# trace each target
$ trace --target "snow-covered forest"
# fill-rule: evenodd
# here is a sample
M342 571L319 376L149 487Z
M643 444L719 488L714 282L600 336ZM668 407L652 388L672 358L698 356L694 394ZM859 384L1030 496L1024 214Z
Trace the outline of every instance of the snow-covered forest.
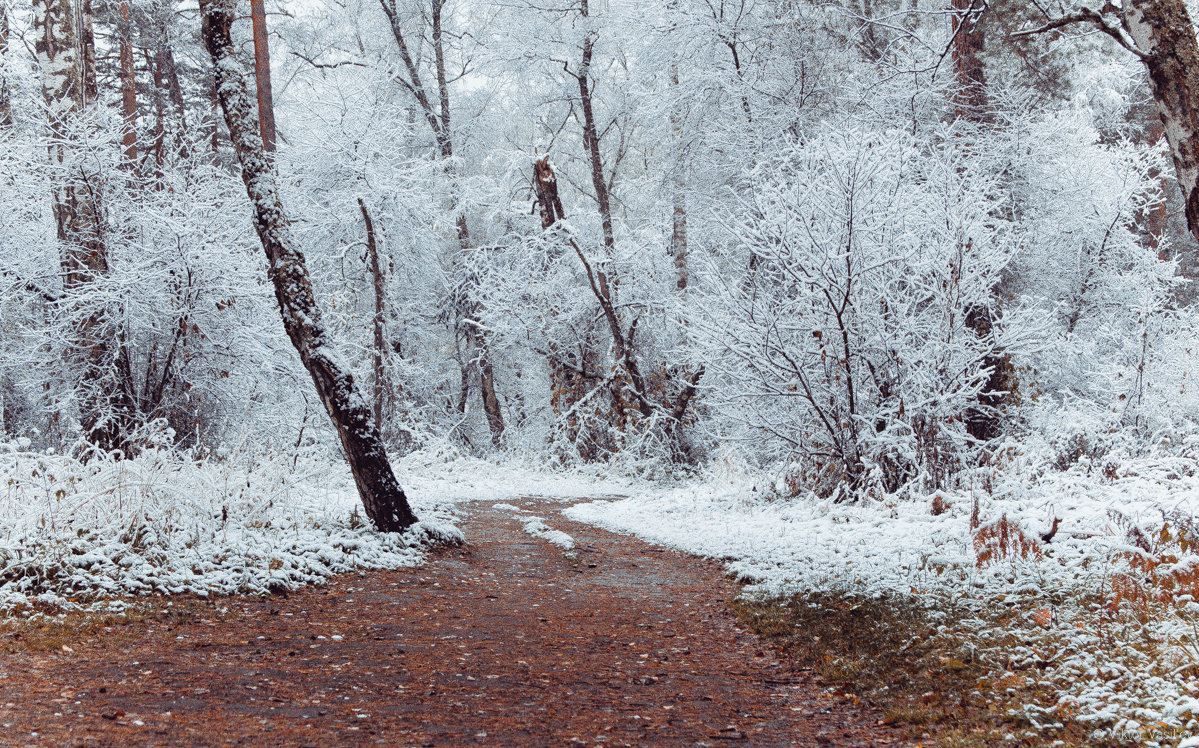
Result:
M985 662L1041 689L1017 707L1024 739L1080 722L1093 737L1179 743L1199 727L1199 325L1199 47L1186 0L1030 0L249 0L0 0L0 605L11 616L105 604L128 595L270 593L356 570L420 564L427 546L464 537L454 523L465 503L541 496L618 499L573 505L568 517L725 562L763 600L811 592L905 601ZM549 518L525 524L566 547Z

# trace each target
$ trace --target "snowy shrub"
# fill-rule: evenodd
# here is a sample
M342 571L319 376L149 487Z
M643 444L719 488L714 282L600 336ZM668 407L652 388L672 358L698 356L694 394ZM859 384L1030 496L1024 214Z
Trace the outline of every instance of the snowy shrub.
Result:
M1000 205L992 183L969 169L950 138L943 144L920 143L908 133L828 130L757 166L742 204L727 224L734 243L705 268L702 299L694 319L695 332L722 380L709 395L745 426L775 438L777 456L799 455L810 464L835 466L834 483L845 481L852 489L876 483L890 490L918 476L931 480L958 465L970 446L961 421L985 383L984 357L995 352L995 341L968 328L967 315L975 308L987 309L990 295L1014 251L1007 231L992 216Z

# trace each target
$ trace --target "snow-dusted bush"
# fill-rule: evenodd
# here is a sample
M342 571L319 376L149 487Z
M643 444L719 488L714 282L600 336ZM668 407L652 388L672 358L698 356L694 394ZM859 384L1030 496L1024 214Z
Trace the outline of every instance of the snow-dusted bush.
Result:
M835 464L835 478L855 488L874 483L893 488L919 474L932 476L956 466L968 447L962 419L986 381L985 357L995 352L995 339L979 335L966 324L971 310L988 308L993 290L1014 251L1009 232L994 216L1002 201L988 175L974 173L952 136L925 144L903 131L826 130L760 164L750 178L747 196L727 225L735 242L704 269L702 292L692 324L719 381L708 388L724 417L775 437L773 455L799 454L811 464Z
M0 246L0 380L0 425L8 436L24 436L40 447L69 448L78 440L81 421L114 421L129 431L165 419L183 443L215 444L252 414L265 434L280 415L275 405L298 403L294 358L275 320L274 301L267 290L261 250L247 231L249 215L237 176L198 155L169 157L154 176L132 176L122 164L119 121L98 110L74 123L75 141L62 162L48 160L38 131L7 131L0 153ZM104 209L105 270L72 285L66 272L66 244L56 236L51 195L83 170ZM85 363L81 351L97 341L105 350L104 361Z

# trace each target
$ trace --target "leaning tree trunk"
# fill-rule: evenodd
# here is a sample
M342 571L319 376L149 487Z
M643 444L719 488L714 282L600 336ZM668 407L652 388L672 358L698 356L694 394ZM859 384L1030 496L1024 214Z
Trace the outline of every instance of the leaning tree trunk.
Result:
M294 245L287 220L278 197L275 174L258 131L254 105L247 88L231 36L231 27L236 11L236 0L200 0L202 37L212 59L218 96L235 150L242 168L242 175L254 213L254 224L266 255L284 326L312 379L341 440L367 514L381 532L400 532L417 521L393 472L369 408L350 374L339 365L328 341L303 255Z
M1162 122L1184 200L1187 225L1192 234L1199 240L1199 46L1185 0L1125 0L1123 4L1123 24L1141 54L1148 71L1157 110Z

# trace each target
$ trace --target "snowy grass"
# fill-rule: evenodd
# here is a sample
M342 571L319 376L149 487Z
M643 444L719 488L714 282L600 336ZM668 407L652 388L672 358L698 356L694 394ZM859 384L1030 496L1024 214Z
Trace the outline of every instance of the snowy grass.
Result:
M636 485L624 478L601 478L599 470L549 474L528 460L513 456L499 463L471 458L443 444L394 461L396 472L422 522L401 536L375 533L364 516L351 476L339 454L263 455L241 446L213 459L197 460L170 450L149 450L135 459L120 461L97 458L85 463L67 456L34 452L19 444L0 444L0 613L29 609L35 603L61 609L121 606L120 598L151 594L261 594L318 583L337 573L419 565L431 544L462 541L463 535L452 523L456 503L479 500L516 499L535 495L578 498L627 494Z
M133 460L93 459L86 464L66 456L28 452L13 444L0 448L0 610L11 610L35 602L69 608L102 598L154 594L260 594L317 583L335 574L360 569L394 568L419 564L430 545L463 537L451 523L448 503L429 491L413 497L422 521L403 535L374 533L363 516L351 478L343 464L322 457L259 457L242 454L219 459L193 460L170 451L149 450Z
M727 465L686 486L646 488L630 499L577 504L566 511L567 517L724 562L731 573L748 583L746 594L763 598L789 598L807 593L830 593L855 598L902 599L920 606L946 641L967 642L970 657L989 662L997 681L1024 683L1043 697L1020 706L1018 716L1029 738L1048 737L1063 720L1075 720L1091 728L1096 739L1172 745L1199 733L1199 581L1167 589L1153 580L1186 580L1189 569L1199 569L1199 538L1187 539L1184 527L1199 509L1199 463L1194 456L1124 457L1100 466L1081 462L1064 472L1047 468L1043 460L1021 457L1013 450L1000 472L976 476L981 487L937 495L883 497L851 504L812 497L783 498L773 479ZM1063 521L1050 543L1040 541L1056 517ZM1142 573L1150 556L1161 563L1154 578ZM1017 534L1029 541L1022 555L1015 540ZM1007 546L996 553L1001 533Z

